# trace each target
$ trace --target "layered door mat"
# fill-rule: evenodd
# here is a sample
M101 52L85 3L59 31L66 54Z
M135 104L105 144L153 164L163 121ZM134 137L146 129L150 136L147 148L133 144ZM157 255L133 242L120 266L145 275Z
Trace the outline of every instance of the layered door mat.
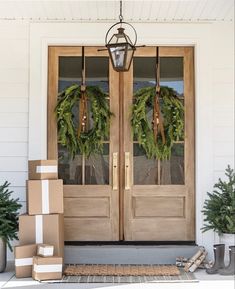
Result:
M174 265L119 265L99 265L95 264L93 265L68 265L65 267L63 279L55 282L66 283L130 283L167 282L197 282L197 281L192 273L186 273L183 269L179 268Z

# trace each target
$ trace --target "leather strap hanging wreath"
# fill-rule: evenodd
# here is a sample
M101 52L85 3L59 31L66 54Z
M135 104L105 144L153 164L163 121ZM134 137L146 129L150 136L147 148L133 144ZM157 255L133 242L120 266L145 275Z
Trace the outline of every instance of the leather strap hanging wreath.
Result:
M155 87L147 87L139 90L134 94L135 100L133 105L131 122L133 133L140 145L145 151L147 158L155 158L162 160L170 159L172 146L175 141L183 140L184 136L184 107L180 100L176 95L176 92L172 89L168 87L161 87L160 94L161 113L162 117L165 138L162 137L162 132L158 128L156 140L155 135L151 122L148 120L146 107L149 106L154 108L154 103L156 91Z
M58 96L58 102L55 110L57 118L58 136L58 142L68 150L69 156L73 159L76 154L80 153L88 157L93 153L101 153L103 149L103 142L109 135L110 119L113 114L111 113L107 99L108 95L101 90L98 86L86 86L85 81L85 48L82 46L82 81L80 86L76 84L70 86L63 90ZM79 106L79 118L77 121L73 112L75 106ZM89 119L88 99L91 104L91 111L92 125L89 124L90 117Z
M103 142L109 135L110 118L112 116L107 99L107 94L102 91L98 86L87 86L84 92L84 87L74 84L61 92L58 97L58 102L55 110L57 118L58 136L58 142L68 150L70 157L74 158L78 152L88 157L93 153L98 153L102 152L103 146ZM87 124L88 120L87 103L88 98L91 104L91 115L93 122L92 126L89 128ZM80 117L77 126L73 110L73 108L79 104Z
M145 151L147 158L156 158L160 160L166 160L171 158L171 150L175 141L183 140L184 136L184 109L183 105L178 97L176 92L171 88L167 87L160 87L160 64L159 47L156 47L156 87L146 87L139 90L135 93L134 98L135 100L133 105L131 123L134 136L136 137L140 145ZM153 109L152 123L149 122L147 115L147 106Z

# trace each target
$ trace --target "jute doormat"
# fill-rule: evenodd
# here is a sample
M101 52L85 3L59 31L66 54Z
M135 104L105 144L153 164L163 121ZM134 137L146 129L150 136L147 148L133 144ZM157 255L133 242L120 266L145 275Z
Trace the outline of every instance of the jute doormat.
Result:
M64 271L64 275L69 276L180 276L180 271L176 266L172 265L115 265L100 265L94 264L96 265L70 265L66 267Z
M76 275L64 275L62 280L54 280L46 281L46 283L151 283L177 283L194 282L198 282L193 273L186 273L182 268L178 268L173 265L156 265L152 266L140 265L98 265L66 265L65 270L66 274L72 274L76 273ZM118 275L95 275L98 271L107 274L109 268L109 274L111 273L111 269L117 273L114 274L121 273ZM156 271L159 275L149 275ZM126 275L121 275L125 269ZM78 271L83 274L88 274L86 275L79 275ZM145 275L136 275L138 270L138 274L147 274ZM177 275L168 275L174 273ZM79 270L75 269L79 267ZM134 274L132 275L127 275L127 274ZM161 275L164 273L166 275Z

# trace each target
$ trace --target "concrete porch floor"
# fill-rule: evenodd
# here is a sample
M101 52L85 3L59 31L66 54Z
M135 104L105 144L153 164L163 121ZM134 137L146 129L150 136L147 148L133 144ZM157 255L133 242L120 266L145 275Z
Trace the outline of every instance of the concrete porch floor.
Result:
M40 283L29 278L16 279L14 275L14 265L13 261L7 263L8 265L6 270L4 273L0 273L0 288L4 288L35 289L75 289L101 288L110 289L114 288L117 289L135 289L139 288L144 289L151 289L155 288L160 289L168 289L172 288L177 289L215 289L219 288L234 289L235 283L234 276L209 275L203 270L198 270L195 272L195 276L199 282L193 283L148 283L126 284L91 283L81 283L57 284L59 283L51 284Z

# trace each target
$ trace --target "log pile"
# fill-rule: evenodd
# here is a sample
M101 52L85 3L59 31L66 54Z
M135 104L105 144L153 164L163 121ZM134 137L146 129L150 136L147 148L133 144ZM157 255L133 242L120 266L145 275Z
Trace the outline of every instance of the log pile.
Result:
M208 261L206 261L207 252L206 252L204 247L202 247L189 259L188 259L182 256L176 258L176 265L179 267L183 267L185 272L193 272L197 269L199 268L201 269L205 269L209 267L209 265Z

